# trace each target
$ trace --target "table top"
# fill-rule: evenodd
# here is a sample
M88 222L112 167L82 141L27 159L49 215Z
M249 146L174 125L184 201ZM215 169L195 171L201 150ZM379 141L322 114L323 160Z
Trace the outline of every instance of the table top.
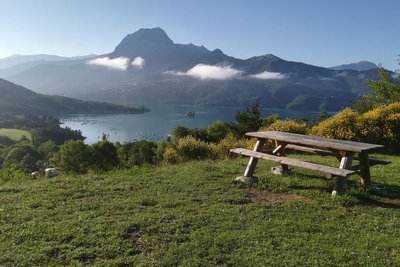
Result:
M378 149L384 147L381 145L373 144L342 140L336 139L324 138L312 136L274 131L268 131L264 132L250 132L245 135L253 137L262 138L279 141L292 144L296 144L315 147L319 147L329 149L333 149L342 151L357 152L357 153L370 151Z

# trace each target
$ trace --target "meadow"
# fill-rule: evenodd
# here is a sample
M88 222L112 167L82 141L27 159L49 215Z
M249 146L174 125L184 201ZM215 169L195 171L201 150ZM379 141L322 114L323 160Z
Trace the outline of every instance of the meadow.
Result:
M21 140L21 138L25 137L29 140L31 140L31 134L27 131L18 129L6 128L0 128L0 136L5 136L15 141L17 141Z
M389 165L371 167L373 188L366 190L360 185L357 176L351 176L345 196L332 197L330 193L334 180L325 178L323 174L302 169L293 169L292 174L287 176L274 176L269 170L275 163L260 161L257 170L258 182L251 184L235 183L234 178L242 173L247 163L247 159L193 161L175 165L134 167L129 170L113 171L104 174L66 175L53 178L16 178L0 185L0 266L7 266L193 266L396 266L400 266L400 176L398 169L400 158L393 156L373 155L393 162ZM300 158L317 162L335 160L316 156L300 155Z

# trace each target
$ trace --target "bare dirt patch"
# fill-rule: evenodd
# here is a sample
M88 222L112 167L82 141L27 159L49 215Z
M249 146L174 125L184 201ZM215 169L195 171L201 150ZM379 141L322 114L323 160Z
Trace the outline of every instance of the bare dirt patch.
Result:
M249 198L252 202L261 203L282 204L289 202L293 202L295 201L307 203L311 203L311 200L303 196L298 195L294 194L276 193L268 191L258 189L254 188L247 188L245 191Z

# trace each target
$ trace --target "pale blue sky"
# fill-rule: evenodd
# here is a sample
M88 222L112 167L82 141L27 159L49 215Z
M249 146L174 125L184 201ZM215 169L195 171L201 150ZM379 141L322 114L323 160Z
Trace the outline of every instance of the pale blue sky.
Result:
M71 56L90 54L99 54L111 52L124 36L141 28L162 27L175 43L192 43L204 46L211 50L219 48L229 55L242 58L271 53L284 59L326 67L363 60L368 60L392 70L398 69L397 57L400 53L400 0L198 0L32 0L0 0L0 58L15 54L36 54L41 53Z

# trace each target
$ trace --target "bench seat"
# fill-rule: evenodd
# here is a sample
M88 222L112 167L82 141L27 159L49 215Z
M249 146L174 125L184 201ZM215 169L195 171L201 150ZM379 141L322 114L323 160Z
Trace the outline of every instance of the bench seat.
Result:
M351 175L358 173L353 170L342 169L334 167L313 163L307 162L297 159L277 156L254 151L242 148L236 148L230 150L230 152L245 156L257 158L274 161L282 164L294 166L308 169L343 177L347 177Z
M310 147L301 146L297 145L288 144L285 148L288 149L293 150L315 154L323 156L332 156L334 155L333 152L332 152L328 150L318 149ZM379 159L371 158L369 158L369 165L372 166L380 164L381 165L387 165L391 163L391 161ZM354 160L359 160L359 157L355 155Z

